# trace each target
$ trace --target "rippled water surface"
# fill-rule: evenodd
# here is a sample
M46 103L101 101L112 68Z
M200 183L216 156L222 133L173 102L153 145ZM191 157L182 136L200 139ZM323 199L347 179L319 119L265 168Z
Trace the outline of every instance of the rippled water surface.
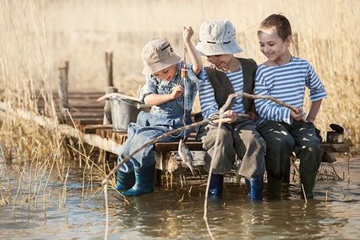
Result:
M345 181L317 181L315 191L316 199L306 202L300 198L300 186L295 183L291 184L282 201L264 201L260 203L250 203L247 198L244 185L227 182L222 200L208 202L207 218L211 232L215 239L360 239L360 175L360 159L355 157L350 159L349 166L346 159L339 160L333 164L340 178L345 177ZM35 182L31 185L19 189L19 171L2 162L0 172L1 176L0 239L104 239L106 235L106 212L104 191L100 185L103 175L94 170L91 182L83 180L84 171L76 165L70 167L66 186L58 179L49 176L45 191L40 183ZM107 235L108 239L211 239L204 220L204 195L206 180L204 175L201 180L188 178L181 188L177 170L173 188L157 187L154 193L134 198L125 199L114 190L108 189L109 218ZM12 204L16 199L17 205Z

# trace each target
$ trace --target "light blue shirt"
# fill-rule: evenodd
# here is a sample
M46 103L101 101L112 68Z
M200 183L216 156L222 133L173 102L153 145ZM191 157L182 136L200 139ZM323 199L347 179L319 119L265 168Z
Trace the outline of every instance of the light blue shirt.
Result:
M216 101L215 96L214 90L210 82L209 76L204 68L199 75L200 80L199 85L199 97L202 114L204 118L208 118L218 113L220 106L218 106ZM233 72L225 72L226 75L229 79L233 86L235 92L243 92L243 72L241 68L237 71ZM244 107L242 101L242 97L238 97L240 98L236 98L232 106L232 110L237 113L244 113Z
M177 65L178 70L175 76L172 80L168 81L164 81L155 77L154 75L150 75L146 77L146 84L142 88L140 92L140 101L144 102L145 97L150 94L170 94L175 86L180 85L184 87L184 93L180 97L176 99L157 106L152 106L151 110L151 114L157 115L169 118L180 118L185 114L189 117L193 106L198 87L197 85L199 80L192 70L191 64L187 64L187 77L185 83L181 77L181 67L184 61L180 61Z

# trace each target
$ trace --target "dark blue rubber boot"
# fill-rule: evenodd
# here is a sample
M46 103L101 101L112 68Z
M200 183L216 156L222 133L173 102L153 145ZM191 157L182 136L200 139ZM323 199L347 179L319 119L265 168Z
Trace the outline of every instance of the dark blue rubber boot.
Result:
M119 170L117 172L117 183L115 187L116 190L121 191L127 190L131 188L135 183L135 176L134 171L127 173L123 172Z
M150 193L154 191L154 183L155 165L151 165L153 166L149 166L135 167L134 171L135 173L135 183L133 187L126 191L122 192L122 195L127 196L139 196L143 195L147 193Z
M262 201L263 197L263 178L255 179L256 178L252 178L248 179L245 179L246 184L248 189L248 195L250 200L253 201Z
M211 177L209 187L208 196L211 197L220 197L222 196L223 182L224 176L221 174L211 174Z

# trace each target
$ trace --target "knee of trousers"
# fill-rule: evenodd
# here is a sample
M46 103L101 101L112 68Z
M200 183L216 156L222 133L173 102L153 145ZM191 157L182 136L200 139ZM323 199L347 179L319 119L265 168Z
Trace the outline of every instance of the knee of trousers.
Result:
M266 144L266 154L267 156L271 156L271 158L278 158L281 156L286 157L286 158L291 155L291 153L294 149L295 143L294 139L290 137L291 138L278 139L274 139L271 141L267 141Z
M319 148L306 148L303 150L305 151L300 154L300 172L306 174L315 174L318 170L320 166L321 162L321 159L323 151Z
M230 133L222 129L220 129L219 135L215 132L208 132L208 134L202 138L202 141L205 149L209 149L215 145L218 136L218 145L218 146L226 148L228 146L233 146L233 139Z
M285 148L293 150L291 149L293 149L295 145L295 141L293 137L290 134L286 135L276 135L272 134L268 137L265 137L267 148L276 148L276 149L280 148L285 149Z

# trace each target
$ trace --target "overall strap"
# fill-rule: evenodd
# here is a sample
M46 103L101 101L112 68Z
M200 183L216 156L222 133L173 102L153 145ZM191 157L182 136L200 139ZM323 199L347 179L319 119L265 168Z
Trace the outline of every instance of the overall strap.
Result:
M257 67L257 66L256 62L252 59L237 58L241 63L243 71L243 92L250 94L253 94L254 89L255 85L255 78ZM250 112L248 111L254 110L255 112L254 100L252 99L247 98L243 97L243 103L245 112Z
M227 99L230 94L235 93L233 86L228 78L224 72L219 71L214 68L209 67L205 67L205 69L209 77L209 80L214 90L215 99L218 105L219 110L223 105L224 105ZM227 108L226 110L232 109L231 108L235 99L233 99L231 103Z

